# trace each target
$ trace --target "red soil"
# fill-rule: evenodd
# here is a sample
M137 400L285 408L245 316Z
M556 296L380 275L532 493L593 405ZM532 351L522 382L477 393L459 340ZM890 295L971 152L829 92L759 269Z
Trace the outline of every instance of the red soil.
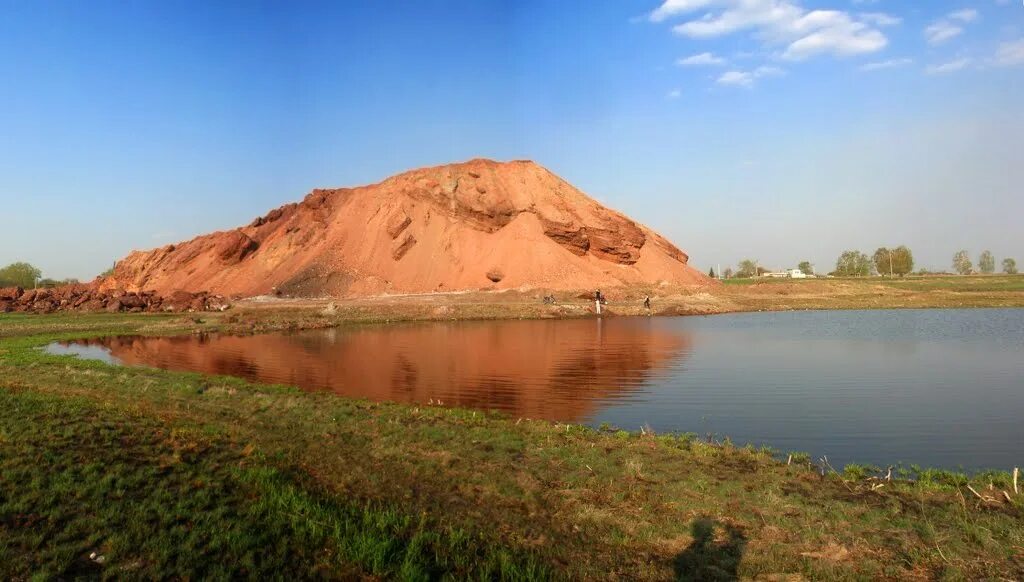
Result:
M300 203L287 204L241 228L201 236L186 242L144 252L135 251L117 264L113 275L100 283L102 289L152 290L165 295L177 290L247 296L277 293L294 296L364 296L377 294L515 288L586 289L645 283L679 285L711 284L711 280L687 264L688 256L657 233L601 205L539 165L529 161L499 162L480 159L462 163L410 171L371 186L314 190Z

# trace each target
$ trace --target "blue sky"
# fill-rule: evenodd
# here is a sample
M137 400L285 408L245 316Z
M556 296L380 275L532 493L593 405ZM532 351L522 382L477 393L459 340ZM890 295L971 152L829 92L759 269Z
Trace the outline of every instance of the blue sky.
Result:
M668 235L702 268L750 258L781 269L806 258L828 271L843 249L908 244L923 267L946 268L960 247L1024 260L1024 110L1024 6L1018 1L783 0L323 2L0 2L0 264L27 259L50 276L90 278L133 249L148 248L239 225L314 188L371 183L406 169L479 157L536 160L597 199Z

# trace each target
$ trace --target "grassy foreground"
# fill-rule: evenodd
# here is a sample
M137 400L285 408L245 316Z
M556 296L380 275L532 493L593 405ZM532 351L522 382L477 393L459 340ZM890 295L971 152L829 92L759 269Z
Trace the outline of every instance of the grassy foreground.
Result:
M729 579L1024 578L1024 495L1014 496L1008 474L964 476L942 471L920 471L911 480L877 481L862 466L821 473L799 454L789 466L763 450L700 442L691 435L639 434L512 418L467 410L371 403L218 377L115 366L41 354L36 348L52 340L120 333L169 334L216 328L233 331L294 325L291 321L228 313L198 317L106 315L0 316L0 578L15 579L87 576L121 578L329 577L532 579L554 578Z

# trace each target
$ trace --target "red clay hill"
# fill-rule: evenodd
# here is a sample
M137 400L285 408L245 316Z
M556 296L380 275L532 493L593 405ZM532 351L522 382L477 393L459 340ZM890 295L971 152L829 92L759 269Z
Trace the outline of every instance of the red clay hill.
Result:
M688 256L659 234L617 212L604 207L546 169L530 161L497 162L479 159L461 163L410 171L365 187L314 190L300 203L287 204L241 228L204 235L182 243L144 252L135 251L117 263L113 275L101 282L102 289L146 290L166 294L176 291L201 291L234 296L251 296L275 293L293 296L345 296L530 287L561 290L603 288L640 283L680 285L707 284L710 280L687 264Z

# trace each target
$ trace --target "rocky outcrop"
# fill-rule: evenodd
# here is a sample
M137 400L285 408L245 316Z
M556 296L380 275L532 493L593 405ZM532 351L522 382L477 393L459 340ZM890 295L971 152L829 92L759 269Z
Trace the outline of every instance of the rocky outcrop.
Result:
M408 215L403 212L399 212L392 216L388 221L386 228L388 235L393 239L395 239L411 224L412 220Z
M95 285L69 285L63 287L29 290L18 288L0 289L0 312L51 313L60 311L107 312L165 312L222 311L228 308L229 303L225 298L205 292L193 293L181 291L163 297L154 291L132 292L122 290L100 291Z
M258 243L254 240L239 231L233 231L228 233L218 242L215 250L219 259L226 264L235 264L241 261L247 256L258 248Z
M392 258L396 261L401 260L405 255L416 243L416 239L412 234L408 234L398 246L392 251Z
M534 287L559 290L601 288L633 284L712 285L717 284L688 265L688 256L659 234L621 214L604 207L536 163L524 161L506 162L475 160L463 163L413 170L369 186L314 190L300 202L285 205L237 229L205 235L175 245L131 254L116 265L113 275L101 283L102 289L154 290L165 295L178 291L209 290L223 295L250 296L279 292L318 296L355 296L375 294Z

